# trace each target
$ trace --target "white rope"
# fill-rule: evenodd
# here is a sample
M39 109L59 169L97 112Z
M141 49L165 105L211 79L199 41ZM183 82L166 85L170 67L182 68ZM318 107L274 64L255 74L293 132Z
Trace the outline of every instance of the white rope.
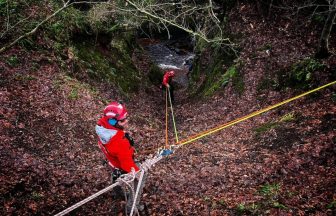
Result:
M77 203L70 207L55 215L56 216L62 216L81 206L86 203L108 191L119 185L121 186L123 183L128 187L131 189L132 197L134 194L134 188L131 184L133 183L136 176L140 174L140 179L142 174L140 173L144 173L146 172L153 166L163 158L160 154L150 159L148 159L141 164L141 169L137 172L133 171L129 173L122 175L119 177L117 182L101 190L96 193ZM143 183L139 181L136 194L133 200L133 205L138 203L135 202L139 199L134 199L139 195L140 195L141 183ZM142 178L141 181L143 180Z
M119 182L118 182L116 183L115 183L90 196L83 200L70 207L55 215L56 216L62 216L68 213L84 204L99 196L104 193L110 190L119 185Z
M143 170L141 170L136 192L133 198L133 202L130 214L130 216L133 216L134 211L138 212L137 206L139 202L139 197L142 191L143 185L144 173L146 172Z
M141 164L141 168L139 172L136 173L136 175L139 175L138 179L137 189L134 195L134 187L131 188L132 192L132 196L133 200L130 216L134 216L133 215L135 212L139 214L138 209L139 208L137 208L140 201L140 196L141 196L144 184L145 174L152 166L162 159L162 156L160 155L157 156L151 159L148 159Z
M127 188L129 189L131 197L133 197L130 199L134 200L134 181L136 177L136 174L134 169L132 168L131 172L127 174L125 174L119 177L117 180L120 184L124 193L125 200L126 204L125 213L126 216L128 212L127 211L128 200L127 193Z

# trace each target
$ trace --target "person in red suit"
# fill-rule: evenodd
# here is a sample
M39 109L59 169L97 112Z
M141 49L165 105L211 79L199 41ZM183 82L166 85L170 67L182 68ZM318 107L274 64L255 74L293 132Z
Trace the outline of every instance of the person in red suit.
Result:
M104 153L109 165L113 168L112 177L112 181L114 182L123 174L129 173L133 170L135 171L139 171L139 167L134 160L134 141L125 130L127 126L127 121L128 113L124 104L117 102L112 102L106 106L104 110L104 115L99 119L95 128L99 139L98 144L100 148ZM128 215L131 211L134 199L133 195L127 191L125 193L127 197L126 210ZM144 213L145 215L149 215L147 206L143 203L140 203L136 205L140 213ZM134 178L134 185L136 189L138 184L138 179ZM123 197L119 190L119 195L116 191L118 197ZM144 185L144 179L143 182Z
M133 139L124 131L127 126L127 117L128 113L124 104L117 102L112 102L106 106L104 110L104 115L99 119L95 128L99 139L98 144L105 156L108 161L108 164L112 167L114 175L114 180L119 177L118 175L131 172L131 170L138 171L139 167L135 163L133 158L135 149L133 148L134 143Z
M175 72L171 70L172 71L166 71L164 74L162 84L162 88L164 92L167 89L169 89L170 94L172 103L174 103L174 86L172 84L172 80L175 75Z

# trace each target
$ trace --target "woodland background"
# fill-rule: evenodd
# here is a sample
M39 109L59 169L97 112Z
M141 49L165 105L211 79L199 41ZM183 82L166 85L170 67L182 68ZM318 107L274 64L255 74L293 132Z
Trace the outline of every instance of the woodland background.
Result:
M177 82L177 96L174 110L180 137L185 138L330 82L336 80L336 41L335 28L336 0L265 0L153 1L120 1L0 0L0 141L0 191L0 215L53 215L110 185L110 169L103 163L104 157L97 145L94 127L105 105L112 100L124 100L130 114L130 130L137 144L138 153L136 157L141 161L154 153L156 148L164 144L165 109L159 85L163 71L155 65L144 49L146 43L187 38L178 48L195 52L193 68L188 81L188 88L182 88ZM185 146L150 171L142 199L148 206L150 215L335 215L336 207L335 85L320 91ZM74 211L70 215L120 215L123 211L124 201L111 192L103 195ZM174 143L173 129L170 123L170 143Z

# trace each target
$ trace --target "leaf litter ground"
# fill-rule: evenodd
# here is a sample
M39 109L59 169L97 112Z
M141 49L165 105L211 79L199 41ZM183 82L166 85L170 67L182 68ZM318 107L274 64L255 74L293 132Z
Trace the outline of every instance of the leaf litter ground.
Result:
M335 215L335 168L335 98L334 86L318 93L293 102L204 138L182 148L151 170L142 199L148 206L151 215L234 215L241 214L252 215ZM104 84L90 83L96 87L95 91L60 71L54 57L35 51L28 60L26 51L14 49L5 54L3 59L15 54L22 63L13 67L4 61L0 61L1 71L1 148L0 152L1 168L1 215L53 215L109 185L111 172L102 162L103 156L96 144L94 126L106 101L112 98L122 98L118 91ZM299 93L291 89L280 91L269 90L259 93L256 88L265 75L312 55L318 34L314 33L300 32L310 36L304 38L294 31L294 27L282 20L272 26L254 15L253 6L240 6L234 14L241 14L231 25L232 29L245 35L241 44L244 48L240 57L244 62L243 66L245 90L240 96L230 83L223 91L209 98L200 100L186 100L186 92L179 92L174 106L179 134L183 138L216 126L291 97ZM127 100L130 115L130 128L141 152L164 144L164 102L157 86L139 92ZM124 204L115 192L109 192L73 212L72 215L120 215ZM327 71L318 72L321 78L316 85L321 85L332 80L325 74L335 69L335 55L326 60ZM272 44L271 56L259 49L267 43ZM255 129L269 123L273 126L261 132ZM290 114L288 122L279 120ZM145 159L146 155L138 154L138 159ZM147 68L142 63L138 68ZM170 133L171 143L174 136Z

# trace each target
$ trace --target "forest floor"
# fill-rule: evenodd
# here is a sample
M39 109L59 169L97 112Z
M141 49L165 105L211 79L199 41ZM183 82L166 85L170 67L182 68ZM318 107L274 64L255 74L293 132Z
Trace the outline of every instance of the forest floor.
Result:
M149 174L142 198L148 207L151 215L330 215L336 214L336 190L335 85L295 101L184 146L152 169ZM0 129L1 144L0 149L1 215L53 215L110 185L110 169L102 163L104 158L97 145L94 127L107 101L123 97L117 91L106 84L94 82L84 83L70 77L60 69L56 62L56 57L47 52L39 51L29 52L20 48L13 48L4 54L0 64ZM278 91L268 89L257 90L264 77L273 76L273 72L313 55L319 34L317 29L303 30L280 18L273 23L266 22L257 14L252 6L242 5L232 12L236 20L229 25L234 32L244 35L241 46L240 60L244 62L242 67L244 86L244 92L239 95L231 84L210 98L189 98L185 91L176 92L175 116L180 140L290 98L303 92L289 88ZM158 87L152 86L141 90L125 101L130 114L129 130L138 144L139 153L136 157L142 160L149 156L140 153L164 144L165 102ZM71 215L120 215L125 203L112 192L108 192L74 211ZM330 74L336 70L336 55L324 60L325 69L314 74L318 79L313 86L319 86L333 81ZM138 68L146 70L148 57L134 55ZM261 48L266 44L272 44L270 54ZM174 135L170 126L169 140L174 144ZM330 43L335 45L335 36Z

